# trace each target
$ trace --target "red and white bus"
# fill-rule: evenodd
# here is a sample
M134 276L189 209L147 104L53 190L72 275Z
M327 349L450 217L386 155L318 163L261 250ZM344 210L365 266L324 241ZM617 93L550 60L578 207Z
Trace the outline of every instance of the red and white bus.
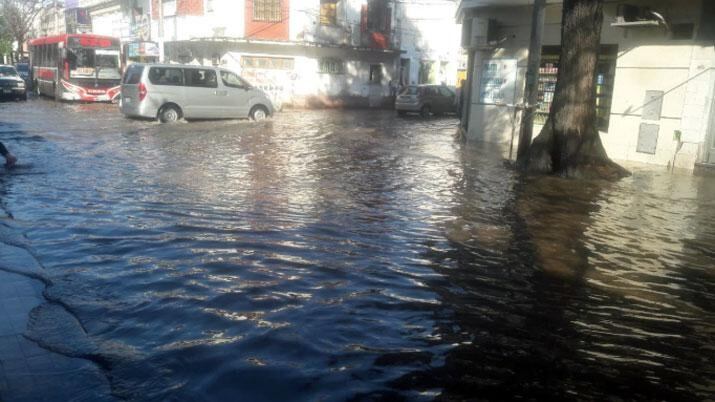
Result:
M58 100L70 100L90 102L105 102L114 100L120 95L121 70L120 53L121 45L119 39L111 37L89 34L67 34L29 40L30 61L32 66L33 88L38 95L42 94L53 97Z

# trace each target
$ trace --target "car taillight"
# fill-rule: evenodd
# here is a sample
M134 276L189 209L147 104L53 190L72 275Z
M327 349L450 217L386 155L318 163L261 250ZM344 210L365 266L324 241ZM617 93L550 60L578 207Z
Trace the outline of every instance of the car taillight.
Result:
M147 89L144 83L140 83L139 86L139 101L143 101L145 98L147 94Z

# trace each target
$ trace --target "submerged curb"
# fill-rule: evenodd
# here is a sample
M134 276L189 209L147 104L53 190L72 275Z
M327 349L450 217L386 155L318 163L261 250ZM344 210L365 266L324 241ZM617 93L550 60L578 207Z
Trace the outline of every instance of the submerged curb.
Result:
M67 336L86 338L73 340L80 343L91 342L84 331L74 331L70 334L64 333L63 315L59 313L59 319L49 320L40 312L59 309L70 315L62 306L47 299L44 295L46 287L52 285L41 265L32 253L26 238L15 228L11 217L0 209L0 401L11 402L61 400L66 401L110 401L116 399L112 396L109 382L99 367L91 361L66 355L57 350L53 350L40 346L36 341L40 336L30 333L32 324L37 326L37 321L42 320L42 328L58 337Z

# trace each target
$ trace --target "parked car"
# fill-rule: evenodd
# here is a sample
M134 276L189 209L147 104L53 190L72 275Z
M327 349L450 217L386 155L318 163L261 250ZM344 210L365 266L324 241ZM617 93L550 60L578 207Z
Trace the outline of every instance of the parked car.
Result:
M19 74L15 67L8 65L0 65L0 95L4 98L12 98L20 100L27 100L26 84Z
M157 119L167 124L182 119L199 119L250 118L256 121L264 120L274 114L274 107L264 92L255 88L237 74L223 68L198 66L163 64L145 64L135 63L128 67L122 80L120 106L122 113L127 116Z
M30 80L30 67L29 63L18 63L14 66L18 72L20 76L25 82L27 87L29 88Z
M398 95L396 99L395 105L398 115L403 116L408 113L418 113L424 117L429 117L431 114L458 113L458 104L455 92L448 87L443 85L423 85L415 86L406 86Z

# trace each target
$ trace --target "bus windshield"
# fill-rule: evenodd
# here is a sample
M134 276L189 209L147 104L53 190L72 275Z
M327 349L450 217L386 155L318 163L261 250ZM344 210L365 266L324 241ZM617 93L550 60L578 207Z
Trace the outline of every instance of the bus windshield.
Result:
M120 64L120 52L117 50L105 50L86 48L69 48L67 54L70 70L70 78L77 78L115 79L116 80L121 79Z

